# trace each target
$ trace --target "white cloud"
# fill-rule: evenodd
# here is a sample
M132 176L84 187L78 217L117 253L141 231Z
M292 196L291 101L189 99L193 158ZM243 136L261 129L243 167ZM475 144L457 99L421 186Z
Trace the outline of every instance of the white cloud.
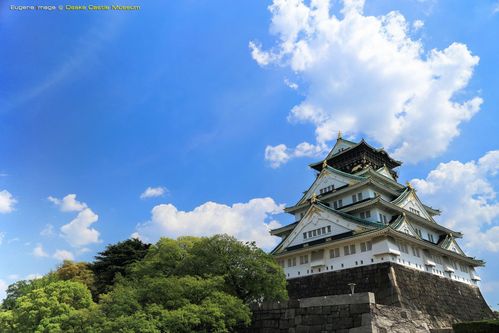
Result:
M49 256L43 248L44 247L40 244L38 244L33 250L32 254L36 257L47 257Z
M423 200L442 209L443 212L439 219L443 224L450 228L464 233L463 244L468 249L473 249L499 252L499 202L494 184L497 184L497 177L499 169L499 150L489 152L477 161L471 161L466 163L455 161L439 164L436 169L432 170L425 179L415 179L411 181Z
M38 279L43 277L43 275L38 273L33 273L28 275L27 275L25 279L28 280L33 280Z
M76 200L76 194L67 194L62 200L51 196L48 197L48 200L52 202L59 207L61 211L65 212L80 211L86 208L88 206L84 203L80 202Z
M53 258L54 258L61 261L68 260L74 260L74 256L70 251L64 250L56 250L54 254L53 253Z
M282 144L275 146L267 146L265 150L265 158L270 164L271 168L277 168L281 165L285 163L290 159L296 157L315 157L319 156L327 151L328 147L323 143L315 145L307 142L302 142L293 149L288 148L286 145Z
M64 238L73 246L77 247L82 246L93 243L97 243L100 241L99 238L100 233L96 229L89 227L94 223L98 221L98 215L93 212L90 208L86 208L78 213L77 217L73 219L69 224L63 225L60 229Z
M277 38L277 46L269 51L264 51L254 42L250 42L253 58L262 66L273 64L289 69L303 81L305 99L292 109L288 120L300 123L311 123L315 125L316 146L321 146L334 139L338 130L348 134L363 134L385 146L398 158L411 162L433 157L445 151L448 145L459 133L459 125L473 117L479 110L482 100L479 96L466 99L463 95L457 96L467 85L479 60L478 56L473 56L465 44L454 43L442 50L425 51L421 41L411 39L406 19L398 12L391 12L383 16L367 16L363 14L364 1L345 1L340 14L332 14L330 0L274 0L269 9L272 15L271 31ZM298 156L294 149L281 145L266 148L270 162L278 165Z
M1 192L0 190L0 213L9 213L13 211L14 210L14 206L17 202L17 201L11 194L11 193L6 190L2 190Z
M297 83L291 81L287 78L285 78L284 81L285 84L290 88L294 90L297 90L299 87Z
M413 23L413 28L414 30L418 30L422 28L424 26L424 22L421 20L415 20Z
M156 241L160 236L175 237L184 235L203 236L225 233L233 236L243 241L255 241L258 246L269 249L274 246L279 240L275 237L270 236L269 230L281 226L277 221L271 220L272 216L283 212L283 205L276 204L272 198L255 198L246 203L237 203L230 206L213 202L207 202L190 211L179 211L173 204L163 204L155 206L152 210L151 220L138 226L136 232L130 237L138 237L147 241Z
M54 235L54 229L53 225L50 224L46 224L44 228L41 230L40 235L45 237L49 237Z
M499 13L499 2L497 2L493 5L492 10L492 15L494 15L498 13Z
M159 197L164 195L168 190L164 187L148 187L140 196L141 199L145 199L155 197Z
M84 202L80 202L76 200L76 194L67 194L62 200L51 196L48 197L49 200L58 206L61 211L66 212L78 211L78 215L71 221L60 228L62 235L72 246L77 247L83 246L88 244L100 242L99 237L100 233L96 229L89 227L94 223L98 221L98 215L93 212Z

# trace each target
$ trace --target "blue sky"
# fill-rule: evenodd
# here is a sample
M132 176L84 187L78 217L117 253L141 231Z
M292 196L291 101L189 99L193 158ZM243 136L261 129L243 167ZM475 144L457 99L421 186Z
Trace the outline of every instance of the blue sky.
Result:
M243 239L256 239L263 248L271 248L276 240L266 235L266 228L291 222L291 217L279 214L283 204L293 204L314 178L306 164L320 159L331 145L338 129L354 140L364 137L377 146L382 145L406 162L400 170L400 181L412 180L426 203L444 210L440 222L466 232L461 243L469 254L485 259L489 264L482 271L482 291L490 305L499 304L499 233L498 170L499 44L499 3L495 1L372 1L349 8L332 1L328 17L321 16L321 2L275 1L272 12L268 8L272 1L191 1L124 3L142 5L139 12L20 12L9 10L10 1L0 4L0 231L3 235L0 247L0 279L5 286L20 278L46 273L66 257L88 261L108 244L128 238L134 233L154 242L159 236L202 235L225 231ZM298 52L298 45L307 45L307 53ZM308 15L306 24L298 18ZM34 4L30 0L15 4Z

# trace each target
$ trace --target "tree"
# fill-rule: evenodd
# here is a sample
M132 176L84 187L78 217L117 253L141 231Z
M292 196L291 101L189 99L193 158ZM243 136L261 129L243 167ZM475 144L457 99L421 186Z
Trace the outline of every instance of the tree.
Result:
M176 272L181 275L196 275L206 277L218 275L223 276L228 290L234 295L248 303L266 300L282 300L287 298L286 282L284 273L281 267L277 264L272 256L267 254L253 243L243 243L228 235L217 235L207 238L203 238L199 241L194 243L187 256Z
M189 276L178 277L174 276L149 276L138 280L118 279L111 292L102 296L100 305L102 314L106 319L103 332L166 332L231 332L240 327L248 325L250 321L250 308L239 299L222 291L224 287L224 282L222 277L205 278ZM131 326L135 330L130 330Z
M94 262L90 267L94 273L95 277L95 287L97 294L101 294L109 290L112 285L117 274L122 276L126 276L128 267L132 264L140 260L145 256L150 245L144 243L138 239L134 238L107 246L105 250L97 255Z
M35 289L20 297L15 301L15 305L11 310L3 312L0 318L0 322L3 327L0 327L2 332L61 332L68 331L62 329L66 321L74 315L77 311L91 308L94 304L92 300L90 292L86 286L78 282L68 281L57 281L42 287Z
M25 295L34 290L48 285L59 280L58 276L52 272L51 272L46 275L42 277L29 280L21 280L9 285L6 291L6 297L2 304L2 308L8 310L13 309L15 305L18 298Z
M88 289L92 291L94 287L94 274L90 267L89 263L81 262L76 263L70 260L65 260L58 268L55 273L59 279L64 281L69 280L82 283L82 284L86 285Z

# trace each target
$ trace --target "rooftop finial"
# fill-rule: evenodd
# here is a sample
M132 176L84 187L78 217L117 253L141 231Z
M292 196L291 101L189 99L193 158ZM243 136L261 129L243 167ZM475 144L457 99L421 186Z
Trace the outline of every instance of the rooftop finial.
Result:
M315 192L312 194L311 201L312 205L313 204L317 202L317 196Z
M342 133L340 129L338 132L337 139L341 139L342 137Z
M407 188L411 190L413 189L413 188L410 182L408 180L406 183Z
M326 159L323 161L322 168L326 168L328 166L327 161Z

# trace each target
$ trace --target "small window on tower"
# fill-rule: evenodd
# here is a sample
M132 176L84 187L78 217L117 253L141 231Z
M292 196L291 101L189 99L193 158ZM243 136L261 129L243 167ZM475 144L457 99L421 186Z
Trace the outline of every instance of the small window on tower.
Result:
M307 239L307 233L305 233L307 232L303 233L303 238L306 239Z
M339 199L338 202L338 207L341 208L343 206L342 199Z
M327 226L327 232L330 233L331 233L331 226Z
M352 195L352 202L355 203L357 202L357 196L356 195Z
M358 200L359 201L361 201L363 197L362 192L361 192L357 194Z
M349 255L350 254L349 247L348 246L344 246L344 255Z
M356 252L356 248L355 244L351 244L353 245L350 245L350 254L355 254Z

